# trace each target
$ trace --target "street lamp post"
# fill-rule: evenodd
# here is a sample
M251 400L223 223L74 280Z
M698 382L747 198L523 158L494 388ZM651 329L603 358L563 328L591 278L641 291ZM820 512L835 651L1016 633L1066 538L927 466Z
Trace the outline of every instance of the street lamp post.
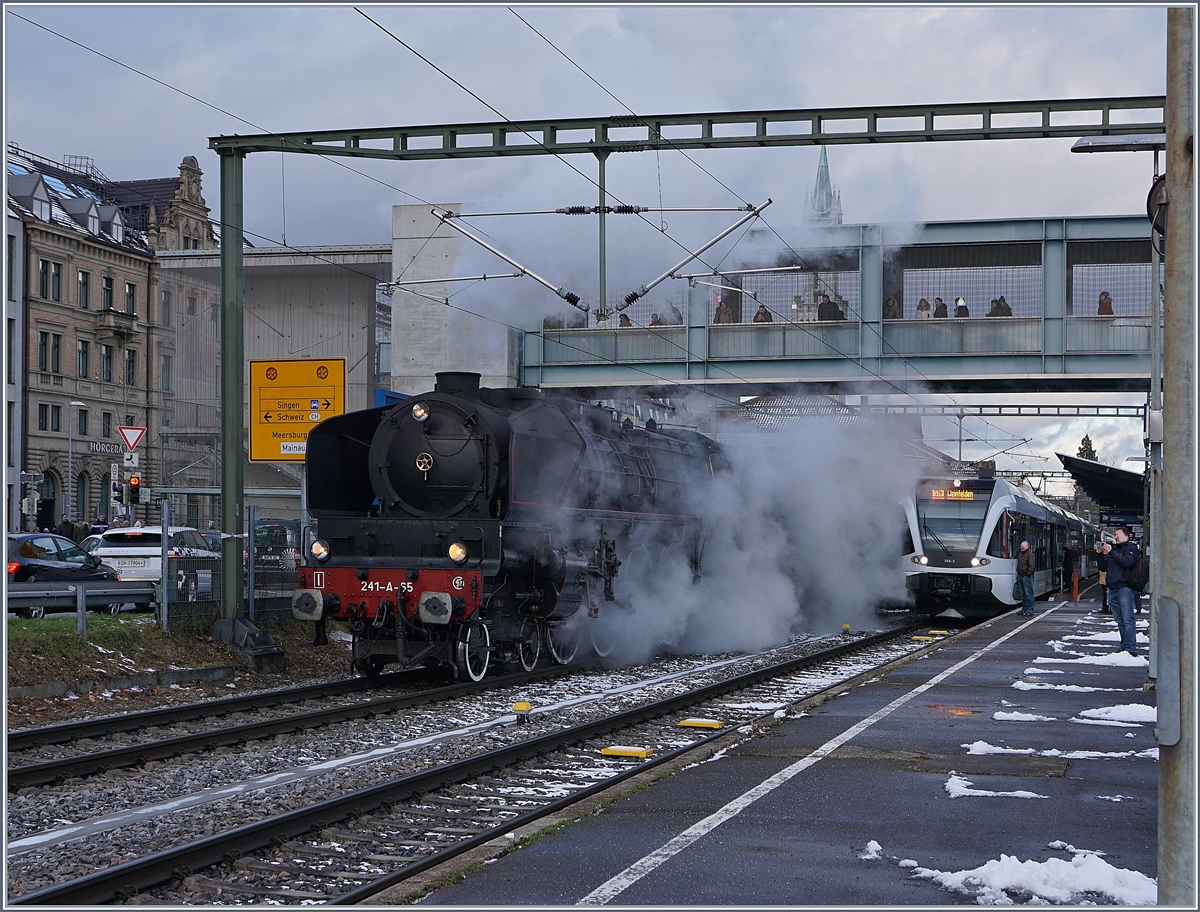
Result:
M74 409L86 407L85 403L72 400L69 404L68 425L68 476L66 509L64 511L73 521L74 507L74 489L75 481L73 473L73 430L76 417Z

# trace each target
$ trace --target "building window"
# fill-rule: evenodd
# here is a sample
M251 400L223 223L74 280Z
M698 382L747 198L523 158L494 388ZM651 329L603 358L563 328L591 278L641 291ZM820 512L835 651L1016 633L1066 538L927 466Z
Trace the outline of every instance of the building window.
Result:
M38 333L38 370L45 373L48 369L48 357L49 333L44 331Z
M61 301L62 287L62 264L55 262L51 264L51 299L57 302Z
M88 432L88 409L78 409L78 415L76 432L82 436L86 436Z
M6 441L6 453L7 465L11 467L15 466L14 426L15 410L15 402L7 402L6 425L7 432Z
M62 338L61 334L50 333L50 371L53 373L61 373L61 360Z
M6 323L6 379L9 384L15 384L15 326L16 322L14 318L7 318Z
M171 325L172 295L172 291L163 289L162 294L161 315L161 321L163 325Z
M101 356L101 381L110 383L113 382L113 347L110 345L102 345Z
M133 283L126 282L125 285L125 312L128 314L136 314L136 296L137 286Z
M126 349L125 354L125 384L129 386L137 385L137 350Z
M77 340L77 371L78 377L86 379L89 375L90 353L90 343L86 340Z
M112 413L106 412L102 412L102 419L101 436L106 438L111 436L112 426Z
M189 316L195 316L196 312L196 298L193 296L188 296L186 300L186 314Z
M44 403L38 403L38 416L37 429L40 431L48 430L49 412L49 405Z
M81 270L78 273L78 306L83 309L90 309L90 272Z
M210 299L210 303L208 308L210 320L213 322L217 322L219 317L220 312L219 299Z
M103 277L102 282L102 310L112 310L113 306L113 301L114 285L112 277Z
M57 432L61 430L61 407L58 405L50 405L50 426L49 430L53 432Z
M42 259L39 262L39 296L44 299L49 298L49 270L50 266L49 261Z
M7 270L6 274L7 300L15 300L15 271L14 262L16 254L16 237L11 234L7 236Z
M169 355L162 355L160 367L160 386L163 391L169 392L172 388L172 357Z

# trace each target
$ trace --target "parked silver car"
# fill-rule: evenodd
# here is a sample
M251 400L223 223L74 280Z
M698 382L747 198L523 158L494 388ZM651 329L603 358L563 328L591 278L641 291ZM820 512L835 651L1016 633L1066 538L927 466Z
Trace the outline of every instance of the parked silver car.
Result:
M162 576L162 527L158 526L106 529L92 554L117 571L123 580L143 580L159 582ZM211 595L219 555L209 550L206 542L196 529L189 527L168 527L168 557L187 558L190 570L179 570L176 583L181 600L193 600ZM149 608L148 604L138 604L139 608ZM213 567L207 568L202 565L210 562Z

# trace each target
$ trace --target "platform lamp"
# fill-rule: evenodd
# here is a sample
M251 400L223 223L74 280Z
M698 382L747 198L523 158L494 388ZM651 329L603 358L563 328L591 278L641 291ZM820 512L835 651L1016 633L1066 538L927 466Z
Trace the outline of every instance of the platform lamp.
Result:
M73 473L73 432L76 415L73 409L86 407L85 403L72 400L69 404L68 423L68 471L67 500L64 511L70 520L74 517L74 492L75 481Z

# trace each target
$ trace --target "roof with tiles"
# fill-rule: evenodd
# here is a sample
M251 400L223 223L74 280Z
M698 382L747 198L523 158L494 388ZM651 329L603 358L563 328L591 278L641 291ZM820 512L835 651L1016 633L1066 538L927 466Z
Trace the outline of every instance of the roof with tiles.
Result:
M127 225L140 231L148 228L149 208L154 205L156 212L156 220L161 222L179 188L180 178L177 176L168 178L112 182L107 186L117 205L121 206L127 217Z
M99 207L115 205L117 201L107 189L108 185L87 173L54 163L23 150L10 143L7 150L6 163L8 175L40 174L49 193L51 204L49 224L131 253L150 254L150 249L142 232L126 224L120 241L115 237L108 220L95 235L66 210L74 199L91 199ZM8 203L25 218L33 222L43 221L9 194Z

